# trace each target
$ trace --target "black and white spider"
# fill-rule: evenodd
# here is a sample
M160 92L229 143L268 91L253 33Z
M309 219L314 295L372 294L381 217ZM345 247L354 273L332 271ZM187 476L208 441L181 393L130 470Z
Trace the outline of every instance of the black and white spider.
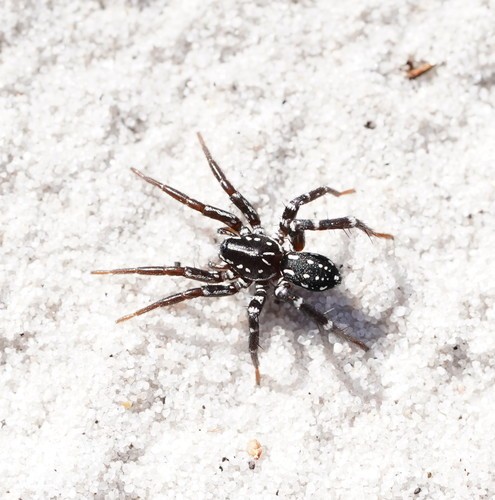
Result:
M278 234L274 237L267 236L260 224L260 217L251 204L233 187L211 155L201 135L197 133L198 138L212 172L235 206L240 210L247 221L247 226L234 214L195 200L173 188L147 176L133 168L133 172L147 182L157 187L178 201L208 217L221 222L224 226L217 231L221 234L228 236L221 244L219 254L222 264L208 263L211 270L207 270L177 265L167 267L157 266L94 271L93 274L128 274L181 276L209 284L166 297L117 320L119 323L156 309L199 297L216 297L232 295L254 284L255 292L248 306L249 332L249 349L255 370L256 384L260 385L260 376L258 355L259 339L259 316L266 300L268 289L273 288L276 299L289 303L312 319L321 331L331 332L365 350L367 346L338 327L323 314L307 303L291 289L293 285L313 291L325 291L341 283L340 273L332 261L322 255L302 251L305 245L304 232L310 230L359 229L368 235L393 240L393 235L376 232L355 217L317 220L295 218L300 207L326 194L337 196L353 193L353 188L340 192L325 186L310 191L295 198L287 204L279 224Z

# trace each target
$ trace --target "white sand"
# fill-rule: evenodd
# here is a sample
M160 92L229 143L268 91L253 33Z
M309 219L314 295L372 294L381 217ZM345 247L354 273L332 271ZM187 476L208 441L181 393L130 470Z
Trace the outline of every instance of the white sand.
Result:
M301 498L322 499L487 499L495 496L495 348L494 321L495 5L489 1L376 1L184 2L85 0L44 2L4 0L0 5L0 230L1 242L0 495L1 499L95 498L188 499ZM235 185L260 209L266 229L273 230L288 199L324 183L337 189L356 188L356 196L322 199L300 211L306 217L357 216L378 230L394 233L396 241L370 240L360 232L308 234L307 250L324 253L343 266L344 284L330 293L303 295L372 346L367 356L338 344L334 350L315 333L314 325L287 307L270 302L262 317L262 388L256 388L247 346L246 292L230 298L196 300L116 325L114 319L167 295L194 285L190 280L175 278L89 275L90 269L180 263L203 266L217 255L219 227L133 176L131 165L206 202L234 210L209 171L194 134L201 130L210 148ZM403 76L407 58L441 64L413 82ZM263 455L251 471L246 446L252 438L262 443Z

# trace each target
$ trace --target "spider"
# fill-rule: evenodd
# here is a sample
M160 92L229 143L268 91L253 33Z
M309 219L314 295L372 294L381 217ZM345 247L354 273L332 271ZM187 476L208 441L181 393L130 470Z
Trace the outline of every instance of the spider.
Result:
M93 271L92 274L128 274L181 276L208 284L168 296L115 321L120 323L153 310L200 297L217 297L233 295L254 284L255 290L247 309L249 326L249 351L255 371L255 381L258 386L261 379L258 354L259 342L259 317L270 289L274 289L276 299L291 304L315 322L322 333L328 331L366 351L368 347L358 339L348 334L307 302L293 290L294 286L317 292L326 291L341 283L341 276L335 264L325 256L316 253L302 252L305 245L304 231L347 229L358 228L370 237L393 239L393 235L376 232L355 217L315 220L297 218L298 208L327 194L337 197L353 193L354 189L339 191L323 186L298 196L287 204L282 214L277 235L272 237L266 235L257 212L248 200L234 188L211 155L201 134L197 134L202 150L215 177L232 202L246 218L247 225L236 215L219 208L207 205L132 168L132 172L178 201L207 217L223 223L217 233L228 237L220 244L219 255L222 263L209 263L210 270L181 266L179 262L172 266L141 267Z

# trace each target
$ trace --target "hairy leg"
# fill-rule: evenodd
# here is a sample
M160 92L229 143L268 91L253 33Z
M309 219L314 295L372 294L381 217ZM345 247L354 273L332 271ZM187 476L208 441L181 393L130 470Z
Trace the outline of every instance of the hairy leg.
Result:
M228 284L219 284L207 285L196 288L194 288L169 296L151 304L128 315L127 315L120 318L115 322L120 323L158 308L168 306L199 297L214 297L227 296L235 294L246 285L238 282Z
M207 147L201 134L197 132L197 136L204 154L215 177L219 182L224 191L226 192L234 204L244 215L252 227L256 228L260 226L260 217L252 205L242 194L237 191L227 178L214 159L213 159L211 154Z
M231 213L215 207L204 204L167 185L164 184L146 175L134 168L131 168L132 172L139 176L147 182L159 188L164 192L181 203L199 212L206 217L219 221L231 228L233 231L238 232L243 227L242 222L238 217Z
M258 350L259 346L259 317L267 296L268 285L256 284L256 291L250 302L248 307L249 329L249 349L255 370L255 376L256 384L260 385L261 378L259 368Z
M282 281L277 286L275 292L275 296L281 300L291 303L296 309L302 312L316 323L321 333L325 331L332 333L344 340L353 344L366 351L370 350L362 341L348 334L343 330L335 325L322 313L317 310L312 306L308 304L300 297L289 291L289 283Z
M297 251L301 251L304 247L304 233L293 234L290 228L290 225L297 215L298 211L300 207L317 199L327 194L330 194L336 197L354 193L355 189L350 189L340 192L327 186L322 186L299 196L290 201L287 205L283 213L279 227L279 237L282 239L288 235L289 235L294 248Z
M228 279L232 279L233 275L231 273L225 272L209 271L191 267L173 266L151 266L147 267L125 268L109 270L94 270L91 274L101 275L108 274L127 274L150 275L162 276L166 275L171 276L180 276L199 281L210 283L218 283Z
M370 237L376 237L386 239L394 239L393 235L386 233L382 233L376 232L360 220L353 217L345 217L341 218L316 220L310 219L296 219L290 223L290 229L294 234L298 234L308 230L333 230L337 229L344 230L356 228L362 231Z

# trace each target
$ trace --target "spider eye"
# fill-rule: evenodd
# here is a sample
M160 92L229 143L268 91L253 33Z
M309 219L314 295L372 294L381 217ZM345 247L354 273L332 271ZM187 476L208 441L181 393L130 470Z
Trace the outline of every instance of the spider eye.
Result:
M285 255L281 262L281 268L284 278L296 285L314 291L323 291L334 287L341 282L340 274L334 263L324 256L317 254L305 252L290 252Z

